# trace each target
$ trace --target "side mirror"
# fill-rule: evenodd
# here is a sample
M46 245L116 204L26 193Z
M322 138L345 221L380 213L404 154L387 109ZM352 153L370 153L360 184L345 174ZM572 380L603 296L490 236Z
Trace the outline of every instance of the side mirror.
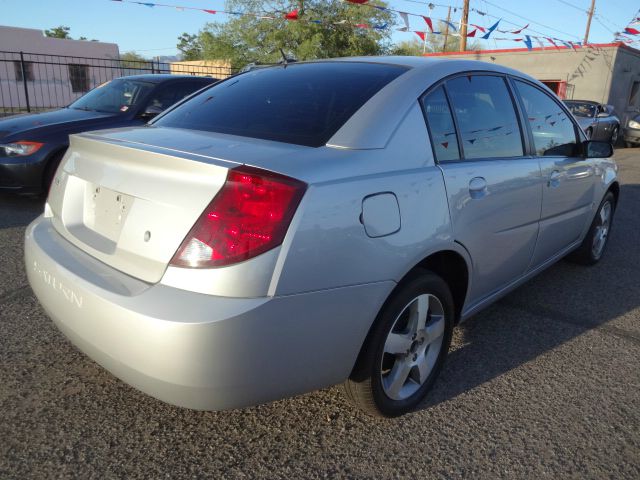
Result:
M597 141L593 141L590 140L583 142L583 151L586 158L607 158L613 156L613 147L610 142Z
M150 105L146 107L146 108L140 115L141 118L146 119L148 120L153 118L159 114L162 113L163 109L157 106L153 105Z
M605 118L610 116L610 114L609 113L605 111L606 112L601 112L597 114L597 118Z

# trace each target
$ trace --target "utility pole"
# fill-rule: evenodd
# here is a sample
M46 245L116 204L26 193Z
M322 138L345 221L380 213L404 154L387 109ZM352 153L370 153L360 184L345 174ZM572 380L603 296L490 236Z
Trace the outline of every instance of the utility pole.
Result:
M444 36L444 40L442 52L446 52L448 35L449 33L449 25L451 13L451 7L448 8L447 21Z
M460 29L460 46L459 51L462 52L466 51L467 41L468 20L469 8L469 0L464 0L464 4Z
M588 12L588 18L587 22L585 35L583 44L587 44L588 42L590 27L592 19L595 9L595 0L591 0L591 6Z

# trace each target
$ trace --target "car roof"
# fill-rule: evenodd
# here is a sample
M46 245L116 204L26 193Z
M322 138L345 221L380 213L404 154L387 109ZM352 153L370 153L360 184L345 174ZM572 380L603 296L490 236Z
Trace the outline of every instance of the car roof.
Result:
M144 81L152 83L161 83L165 81L176 80L184 80L186 79L191 80L196 79L201 82L206 81L213 81L218 80L213 77L209 77L190 75L164 74L140 74L138 75L131 75L119 77L117 78L122 79L128 79Z
M421 97L425 91L445 78L465 72L492 72L509 75L529 81L550 92L550 90L537 80L523 72L504 66L482 61L453 58L405 56L381 56L379 57L350 57L294 63L293 66L320 62L361 62L403 66L409 69L385 86L351 117L329 141L327 145L339 148L368 149L384 148L396 128L416 105L416 99Z

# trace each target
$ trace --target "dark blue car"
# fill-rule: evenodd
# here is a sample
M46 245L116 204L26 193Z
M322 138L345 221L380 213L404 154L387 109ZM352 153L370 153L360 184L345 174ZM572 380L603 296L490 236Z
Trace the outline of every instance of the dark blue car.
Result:
M47 190L59 163L69 145L69 134L95 130L144 124L159 113L188 95L215 82L215 78L156 74L122 77L108 82L92 90L65 108L48 112L13 116L0 119L0 190L8 190L23 193L38 193Z

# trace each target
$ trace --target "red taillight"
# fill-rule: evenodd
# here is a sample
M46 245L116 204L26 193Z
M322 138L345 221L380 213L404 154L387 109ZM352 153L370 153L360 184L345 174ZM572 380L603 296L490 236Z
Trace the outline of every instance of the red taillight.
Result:
M170 263L175 266L195 268L204 268L224 266L250 259L281 244L298 205L306 189L306 184L286 176L255 168L242 166L229 171L225 184L199 218L177 251Z

